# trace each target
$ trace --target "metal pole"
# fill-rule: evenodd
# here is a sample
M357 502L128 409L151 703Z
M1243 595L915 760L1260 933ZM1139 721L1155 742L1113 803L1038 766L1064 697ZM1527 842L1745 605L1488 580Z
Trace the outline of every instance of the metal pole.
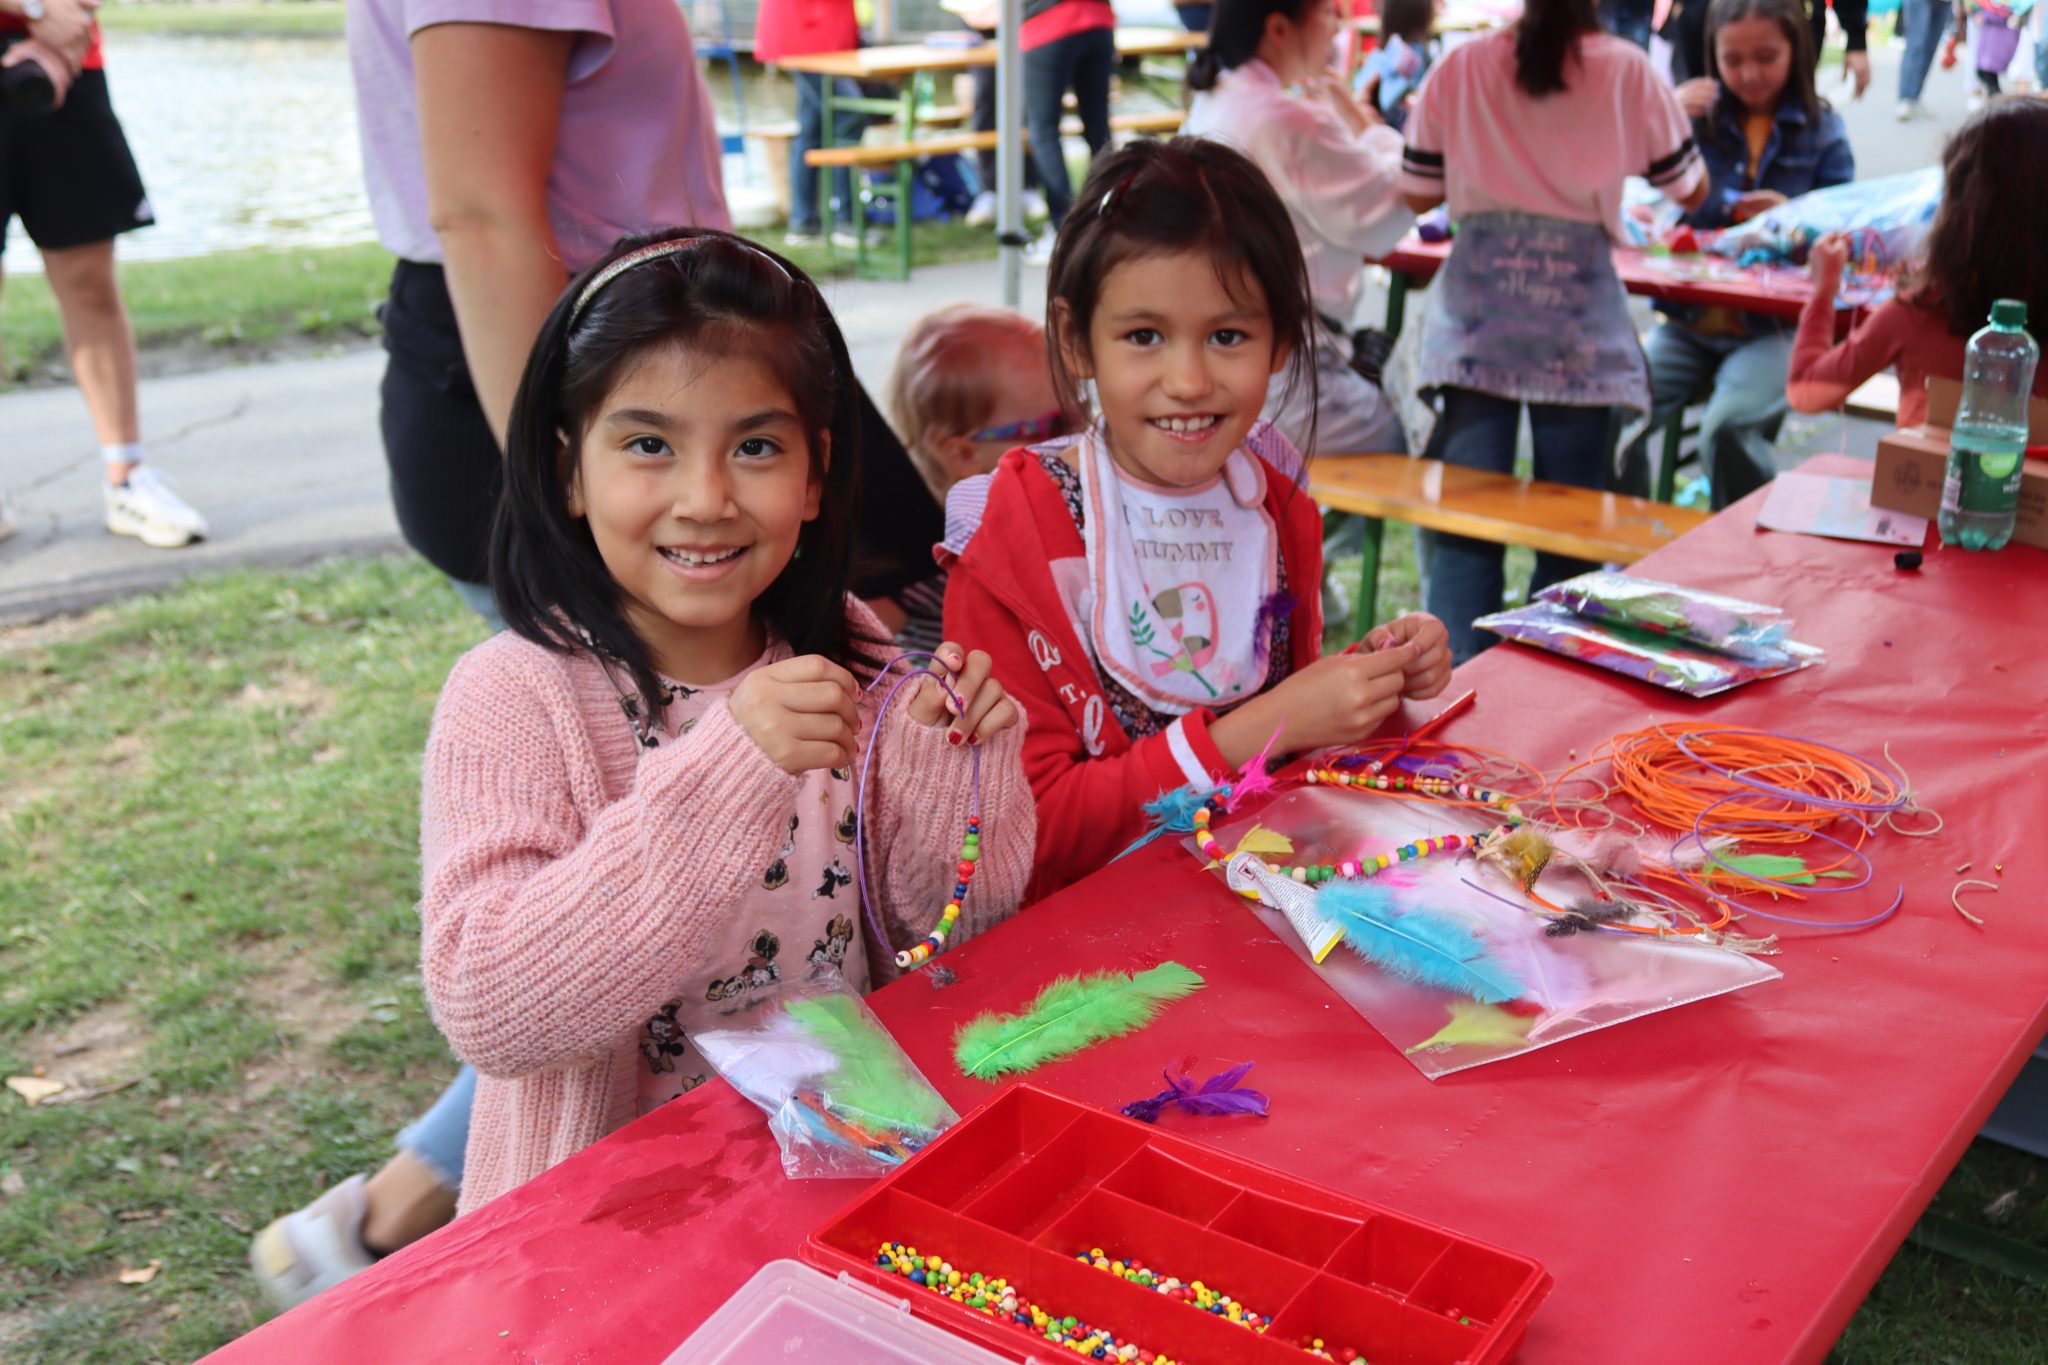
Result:
M1004 305L1014 310L1020 306L1022 253L1027 241L1022 222L1023 157L1022 113L1023 77L1020 42L1023 0L1001 0L998 32L997 93L998 232Z

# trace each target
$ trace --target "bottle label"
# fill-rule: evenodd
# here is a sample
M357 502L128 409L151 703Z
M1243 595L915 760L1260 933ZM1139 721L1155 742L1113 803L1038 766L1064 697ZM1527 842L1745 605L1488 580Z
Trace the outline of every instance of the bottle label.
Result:
M1941 506L1944 513L1973 513L2003 516L2016 510L2021 481L2020 455L1986 454L1958 450L1953 452L1947 466Z

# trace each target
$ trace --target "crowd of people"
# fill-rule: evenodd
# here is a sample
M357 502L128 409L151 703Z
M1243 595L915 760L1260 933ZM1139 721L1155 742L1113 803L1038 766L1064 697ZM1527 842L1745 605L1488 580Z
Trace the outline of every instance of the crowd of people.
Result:
M1182 136L1107 146L1112 10L1103 0L1026 0L1024 35L1034 162L1051 221L1043 318L956 304L909 326L881 412L861 384L823 293L793 261L729 230L717 135L686 22L671 0L350 0L350 41L373 218L393 255L379 421L402 531L489 626L444 687L423 763L421 932L426 994L463 1070L382 1170L346 1180L257 1235L251 1264L279 1303L301 1302L708 1078L688 1039L788 977L827 964L862 991L895 975L894 951L975 877L955 942L1099 868L1141 830L1141 806L1167 789L1225 781L1251 760L1365 739L1404 701L1438 696L1505 592L1501 547L1444 534L1421 538L1425 606L1326 656L1323 522L1302 484L1306 453L1409 448L1395 401L1421 396L1434 418L1420 456L1506 472L1526 417L1538 479L1599 488L1631 476L1620 421L1706 401L1702 447L1718 507L1769 479L1777 424L1894 365L1912 423L1926 375L1960 373L1962 340L2001 296L2048 316L2048 202L1996 190L2048 174L2048 101L1994 98L1952 138L1930 247L1894 298L1837 341L1833 303L1845 244L1814 248L1814 296L1795 329L1759 316L1677 307L1642 341L1612 264L1627 177L1642 177L1702 228L1732 223L1855 175L1851 147L1815 84L1817 15L1801 0L1717 0L1676 10L1677 86L1650 63L1629 6L1529 0L1516 23L1453 45L1435 40L1428 3L1387 3L1387 47L1355 90L1328 69L1342 15L1331 0L1216 0ZM133 348L111 279L111 241L147 204L50 210L52 168L6 123L4 191L50 261L77 367L119 487L150 495L133 423ZM1442 205L1458 231L1421 318L1411 392L1389 393L1376 350L1354 330L1366 261ZM88 97L91 13L79 0L0 0L63 70L80 58L66 108ZM850 3L764 4L762 57L854 43ZM1075 93L1092 164L1076 191L1056 136L1061 94ZM978 746L980 860L954 872L970 781L958 747ZM797 174L790 237L808 241L839 221ZM925 674L886 712L872 684L903 649ZM805 137L821 136L822 91L799 83ZM1588 567L1538 554L1532 590ZM862 805L852 771L872 735L876 780ZM876 869L877 920L862 917L861 858ZM101 156L120 146L110 112L93 122ZM140 198L130 162L115 199Z

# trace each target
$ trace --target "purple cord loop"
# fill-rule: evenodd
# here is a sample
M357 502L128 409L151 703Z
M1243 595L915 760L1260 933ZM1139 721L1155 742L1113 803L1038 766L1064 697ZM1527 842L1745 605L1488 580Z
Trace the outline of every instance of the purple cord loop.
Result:
M1768 884L1799 889L1810 894L1839 894L1863 889L1873 882L1876 868L1867 855L1839 837L1814 829L1808 833L1839 847L1863 867L1859 879L1839 886L1821 886L1818 874L1809 874L1811 886L1749 874L1721 859L1708 841L1711 836L1734 834L1758 824L1754 821L1710 821L1708 817L1717 807L1743 797L1744 793L1730 793L1708 804L1696 816L1692 832L1672 841L1666 857L1683 882L1711 900L1731 899L1713 890L1678 862L1678 851L1689 842L1696 843L1711 865ZM1692 735L1675 737L1676 746L1692 760L1735 783L1776 798L1792 806L1801 805L1846 816L1868 835L1874 826L1863 818L1864 813L1886 814L1902 810L1908 802L1903 779L1893 782L1898 795L1886 802L1855 802L1823 797L1758 781L1746 775L1759 769L1733 770L1711 763L1689 748L1687 739L1723 731L1695 731ZM1837 921L1780 914L1740 904L1740 912L1786 925L1850 931L1870 927L1889 919L1903 905L1903 883L1890 906L1881 913L1861 920ZM1765 731L1774 738L1789 739L1838 753L1863 765L1867 771L1890 776L1889 772L1863 756L1809 739Z
M865 745L855 802L855 851L860 901L866 921L878 944L885 948L893 947L870 893L864 855L866 828L866 798L876 740L881 728L881 719L902 689L922 679L932 679L952 703L957 714L964 719L964 705L944 675L931 672L926 665L945 663L934 654L926 651L906 651L889 660L862 689L863 695L873 692L899 664L910 664L913 670L898 677L880 705ZM979 820L981 795L980 747L970 746L971 773L970 819Z

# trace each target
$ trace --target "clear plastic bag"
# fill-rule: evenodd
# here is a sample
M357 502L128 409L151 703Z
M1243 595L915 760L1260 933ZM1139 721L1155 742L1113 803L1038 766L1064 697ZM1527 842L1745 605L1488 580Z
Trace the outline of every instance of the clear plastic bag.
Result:
M889 1173L959 1118L835 969L822 967L803 980L785 983L743 1027L695 1033L691 1040L710 1066L769 1116L769 1125L780 1146L784 1171L791 1178L873 1178Z
M1690 696L1705 697L1748 683L1809 667L1824 661L1823 650L1791 640L1772 658L1748 659L1726 654L1665 635L1581 617L1554 602L1542 601L1476 619L1474 625L1510 639Z
M1777 969L1753 956L1706 942L1609 930L1583 930L1560 938L1548 935L1544 918L1521 907L1518 887L1467 857L1440 855L1405 862L1374 876L1405 902L1455 919L1481 938L1494 963L1522 984L1519 997L1504 1004L1485 1004L1452 990L1399 978L1341 944L1319 963L1283 910L1246 900L1246 910L1260 918L1328 985L1427 1076L1433 1078L1532 1050L1615 1024L1781 977ZM1224 849L1233 850L1255 825L1288 838L1293 852L1272 861L1333 862L1377 855L1418 839L1456 832L1476 833L1498 824L1499 817L1467 809L1313 787L1294 790L1253 815L1234 817L1213 827ZM1554 864L1536 881L1537 892L1556 905L1581 899L1587 887L1580 875Z
M1801 195L1740 224L1700 235L1700 249L1747 265L1804 265L1813 242L1834 231L1850 234L1850 254L1843 293L1866 303L1888 293L1926 241L1942 196L1942 167L1936 166L1912 172L1830 186Z
M1592 571L1550 586L1536 593L1536 600L1555 603L1586 619L1643 630L1760 662L1783 663L1792 623L1780 608L1612 571Z

